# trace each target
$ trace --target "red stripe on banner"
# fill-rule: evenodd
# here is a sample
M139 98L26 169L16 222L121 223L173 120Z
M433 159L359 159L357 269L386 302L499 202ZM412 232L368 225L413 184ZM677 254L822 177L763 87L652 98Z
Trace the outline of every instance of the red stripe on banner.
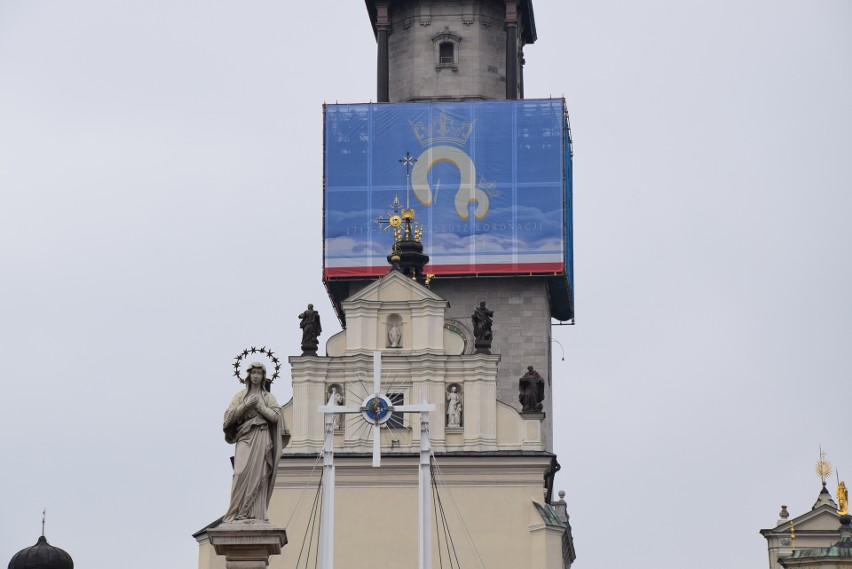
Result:
M483 264L473 265L462 264L452 265L427 265L424 270L425 273L443 276L512 275L547 274L564 274L564 263L556 262L554 263ZM344 267L324 268L324 278L334 278L375 277L382 276L388 273L390 269L390 265L377 267Z
M380 267L346 267L324 268L324 277L326 278L359 277L375 277L382 276L388 273L390 269L390 265Z

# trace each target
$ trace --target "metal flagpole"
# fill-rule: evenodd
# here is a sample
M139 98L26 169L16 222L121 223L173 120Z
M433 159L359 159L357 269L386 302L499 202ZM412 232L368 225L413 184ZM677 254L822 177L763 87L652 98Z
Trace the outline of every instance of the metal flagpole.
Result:
M431 555L432 551L431 542L431 521L430 494L431 480L430 455L431 447L429 439L429 411L421 411L420 416L421 427L420 444L419 489L418 512L419 510L419 537L418 541L419 569L432 569Z
M380 466L381 456L381 452L380 448L381 438L380 426L377 417L372 429L373 443L373 458L372 465L374 468ZM373 396L377 396L380 392L381 374L381 351L373 351L374 366L373 389Z
M334 506L335 474L333 444L334 440L334 412L324 412L324 438L322 484L322 502L320 530L321 569L333 569L334 563Z

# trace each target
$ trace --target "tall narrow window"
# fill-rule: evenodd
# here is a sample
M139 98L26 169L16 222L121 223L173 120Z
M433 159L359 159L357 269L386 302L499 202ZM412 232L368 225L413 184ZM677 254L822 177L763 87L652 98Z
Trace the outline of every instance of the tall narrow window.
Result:
M446 41L439 44L439 63L444 65L451 64L455 63L454 56L454 43Z

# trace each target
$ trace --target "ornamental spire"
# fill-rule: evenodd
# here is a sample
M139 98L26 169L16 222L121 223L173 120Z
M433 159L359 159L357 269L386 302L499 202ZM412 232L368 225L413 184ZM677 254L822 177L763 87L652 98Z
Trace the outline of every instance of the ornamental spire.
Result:
M387 259L393 270L397 270L421 284L427 284L432 276L424 274L424 267L429 261L429 257L423 253L422 237L423 233L423 225L415 220L415 210L410 206L411 168L417 160L408 151L399 161L406 169L406 206L402 207L397 195L391 205L393 212L386 211L384 217L380 217L375 221L384 230L393 229L394 240L391 251Z

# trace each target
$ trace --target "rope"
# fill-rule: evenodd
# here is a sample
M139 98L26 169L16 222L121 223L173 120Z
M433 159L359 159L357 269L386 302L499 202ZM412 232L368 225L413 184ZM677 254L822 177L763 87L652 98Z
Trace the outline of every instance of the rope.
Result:
M434 470L430 464L430 470L432 471L431 482L433 498L433 506L435 517L435 521L436 525L435 530L437 545L440 569L443 569L443 566L441 552L441 547L440 532L437 524L441 521L438 516L437 507L438 496L437 495L437 487L434 478Z
M311 542L313 539L313 532L312 528L315 523L317 505L320 495L320 490L322 486L322 476L320 479L317 489L304 536L297 561L296 566L298 568L305 546L307 542L308 530L311 529ZM305 568L307 565L310 553L310 547L308 553L308 560L307 558Z
M440 495L437 487L436 478L434 475L434 468L431 464L430 467L433 472L432 479L438 504L441 514L441 520L444 527L446 538L448 545L447 550L448 560L450 564L450 569L452 569L453 563L453 557L455 557L455 566L460 569L460 564L452 535L449 530L449 525Z
M320 540L321 527L317 532L317 541L315 554L315 558L314 569L316 569L318 561ZM322 512L324 504L324 500L320 500L318 512L317 516L321 521L322 517ZM313 529L311 535L311 541L313 538ZM308 561L306 558L306 568ZM316 522L314 525L316 526Z
M289 527L290 523L298 510L303 497L305 492L306 491L315 470L319 462L323 455L322 451L320 451L317 456L317 458L305 483L299 496L299 498L290 516L290 517L285 525L285 529Z
M468 528L465 523L459 508L449 487L446 483L442 482L443 487L449 496L454 509L459 519L465 534L481 569L485 569L485 566L471 535ZM443 475L435 457L434 453L430 451L431 459L435 469L439 475L443 481ZM437 480L437 476L433 478Z

